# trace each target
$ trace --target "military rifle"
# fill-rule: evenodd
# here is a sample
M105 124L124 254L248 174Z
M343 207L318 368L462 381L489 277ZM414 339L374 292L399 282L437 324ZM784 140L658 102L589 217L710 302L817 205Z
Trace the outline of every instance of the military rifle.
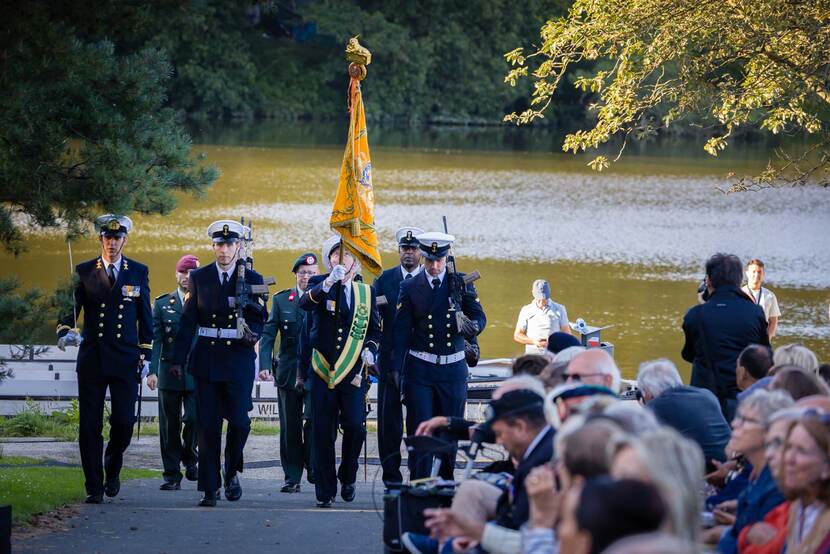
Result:
M264 285L251 284L246 281L246 270L253 270L253 251L252 222L243 217L239 220L243 227L240 250L237 262L237 277L236 288L233 306L236 312L237 338L242 339L246 342L252 344L258 339L250 329L245 320L244 313L245 309L250 306L260 307L267 301L269 294L269 286L276 283L275 277L264 277Z
M463 326L463 321L465 317L463 313L462 306L463 295L467 285L480 278L480 274L477 270L471 273L468 280L466 275L462 277L457 271L455 260L451 245L447 257L446 268L449 279L449 287L450 295L449 297L450 311L455 313L456 327L460 332ZM445 233L449 234L448 230L447 217L442 215L443 224Z

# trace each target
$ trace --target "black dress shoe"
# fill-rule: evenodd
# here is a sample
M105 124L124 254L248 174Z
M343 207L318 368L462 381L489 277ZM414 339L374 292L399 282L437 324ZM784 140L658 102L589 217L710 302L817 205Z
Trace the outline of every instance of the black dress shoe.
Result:
M230 501L236 501L240 499L242 495L242 489L237 475L235 473L233 476L225 480L225 487L224 485L226 499Z
M317 502L317 507L326 509L332 507L333 500L329 499L330 500L318 501Z
M342 499L346 502L351 502L354 500L356 492L355 485L353 484L342 484L341 489L341 495Z
M158 489L165 491L180 490L181 486L179 481L165 481Z
M198 504L201 507L215 507L217 503L218 497L218 491L216 492L205 492L202 498Z
M117 496L120 490L120 481L117 477L112 479L108 479L105 483L104 488L104 493L109 497L113 497Z
M101 504L103 501L103 495L101 494L88 494L85 499L83 503L92 504Z
M298 493L302 490L299 483L287 483L281 488L280 492L285 493Z
M198 481L198 465L192 465L194 466L186 467L185 478L190 481Z

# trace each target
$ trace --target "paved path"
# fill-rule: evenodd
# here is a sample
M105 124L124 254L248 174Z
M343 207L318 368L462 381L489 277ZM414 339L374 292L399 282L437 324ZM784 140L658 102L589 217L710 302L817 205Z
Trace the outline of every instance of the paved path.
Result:
M184 481L182 491L158 491L159 480L142 479L125 482L119 496L100 505L82 505L78 516L66 522L71 527L65 532L54 532L14 542L14 553L31 553L35 552L145 554L166 553L185 554L191 552L233 554L256 552L303 553L367 553L382 552L382 523L373 506L370 484L358 483L357 497L353 503L335 502L333 509L321 510L315 507L313 486L304 483L302 492L295 494L280 494L275 479L252 479L242 475L243 497L239 502L220 501L216 508L200 508L195 505L200 496L193 483Z

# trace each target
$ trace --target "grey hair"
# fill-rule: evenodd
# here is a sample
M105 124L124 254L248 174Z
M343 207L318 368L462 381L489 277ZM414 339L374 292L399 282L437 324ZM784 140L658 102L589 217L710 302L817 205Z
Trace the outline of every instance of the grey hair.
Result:
M800 419L808 409L807 408L797 407L793 406L793 407L777 410L766 417L764 423L766 428L768 428L773 424L780 421L795 421Z
M651 431L655 431L660 428L660 424L652 411L634 402L615 402L605 408L603 414L615 421L627 432L637 435Z
M807 371L818 374L819 362L815 354L809 349L801 344L793 343L776 348L773 355L773 363L775 366L788 365L795 365Z
M678 537L662 532L642 534L625 537L615 542L605 550L603 554L698 554L702 551L698 545Z
M795 403L792 397L786 391L780 390L773 390L759 389L752 392L740 402L739 408L753 408L759 412L761 420L765 421L776 412L785 409L793 407Z
M674 363L669 360L664 358L643 362L639 368L637 376L637 385L644 393L648 393L655 398L667 390L683 385L682 379Z
M568 362L572 360L577 355L586 350L586 348L582 346L572 346L562 350L554 356L554 362Z

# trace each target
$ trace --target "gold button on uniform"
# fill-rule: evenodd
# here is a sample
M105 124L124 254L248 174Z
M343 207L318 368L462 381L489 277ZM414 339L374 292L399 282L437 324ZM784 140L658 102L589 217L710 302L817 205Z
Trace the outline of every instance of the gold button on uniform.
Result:
M100 333L99 331L98 336L99 337L103 337L103 333Z
M120 324L117 324L117 328L120 328L118 329L122 328L122 324L118 323Z
M428 319L432 319L432 314L430 314L426 317L428 317Z
M123 317L123 315L122 314L118 314L118 319L122 319Z
M451 342L447 342L447 346L450 347L452 346Z
M123 309L124 307L124 305L123 304L119 304L119 309Z
M448 323L446 325L447 328L450 328L451 325Z
M432 348L434 346L433 343L429 343L429 347Z
M118 338L122 337L121 336L121 334L119 333L115 336Z
M446 318L450 318L450 314L448 312L446 315Z
M433 328L432 324L428 324L428 328L431 329Z
M429 338L433 338L434 335L431 333L429 334Z
M102 303L100 307L103 308L105 308L106 304L104 303Z
M103 322L99 322L99 327L103 327L104 325L104 323Z
M211 345L215 345L215 341L211 341L210 345L211 343Z
M216 314L212 314L212 318L216 318Z
M104 313L100 313L99 316L99 317L103 318L105 315Z
M233 314L229 314L228 317L228 319L232 319L233 318Z
M168 337L167 341L168 343L172 343L174 339L172 338L174 337Z
M231 341L229 339L227 342L226 340L226 345L230 346L231 345Z

